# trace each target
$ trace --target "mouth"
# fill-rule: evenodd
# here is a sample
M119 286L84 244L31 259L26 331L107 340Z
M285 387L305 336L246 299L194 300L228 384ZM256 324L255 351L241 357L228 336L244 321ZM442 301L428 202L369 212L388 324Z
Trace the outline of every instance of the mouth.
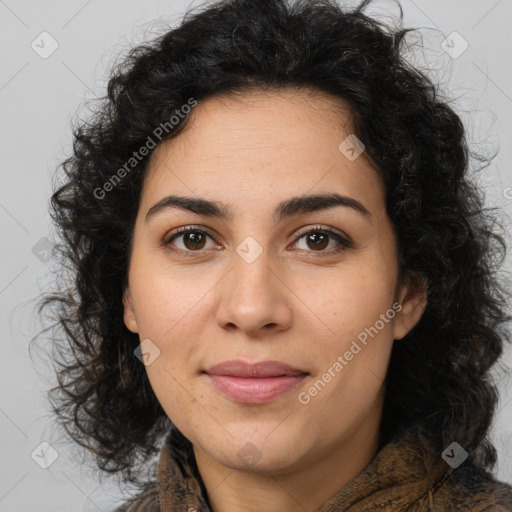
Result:
M308 373L281 362L273 361L265 361L253 364L249 364L239 360L234 360L221 363L210 368L204 372L208 378L213 387L235 402L245 404L260 404L269 402L278 398L293 389L304 380Z

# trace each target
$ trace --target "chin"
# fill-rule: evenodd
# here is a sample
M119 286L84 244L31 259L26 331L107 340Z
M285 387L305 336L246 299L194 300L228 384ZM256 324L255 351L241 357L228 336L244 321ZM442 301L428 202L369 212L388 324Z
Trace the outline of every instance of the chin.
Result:
M228 427L227 430L233 434L233 438L227 434L221 439L209 437L203 445L206 450L216 461L232 470L279 474L295 469L304 455L297 450L297 444L303 450L305 449L303 435L298 432L294 435L289 431L274 432L270 435L267 434L273 429L265 429L260 432L249 434L247 427L234 434Z

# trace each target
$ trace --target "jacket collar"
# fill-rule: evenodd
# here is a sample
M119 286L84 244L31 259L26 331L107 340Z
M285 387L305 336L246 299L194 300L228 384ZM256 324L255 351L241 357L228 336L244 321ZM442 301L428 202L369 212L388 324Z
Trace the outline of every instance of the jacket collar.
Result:
M380 507L390 506L393 511L398 511L410 506L412 501L427 504L432 501L432 490L440 486L450 473L448 465L439 457L432 461L432 449L418 430L412 429L383 447L363 470L348 484L318 508L316 512L350 512L358 510L374 510ZM191 443L175 427L170 433L162 450L159 463L158 474L159 498L161 510L167 512L212 512L208 505L207 494L196 464Z
M471 510L473 512L494 511L498 512L512 510L512 487L494 480L491 476L469 464L465 464L455 470L448 465L420 426L413 426L382 447L365 468L343 488L317 508L315 512L365 512L377 510L394 512ZM192 444L174 427L168 436L162 449L158 468L157 483L154 505L142 511L161 512L211 512L208 502L206 489L197 468Z

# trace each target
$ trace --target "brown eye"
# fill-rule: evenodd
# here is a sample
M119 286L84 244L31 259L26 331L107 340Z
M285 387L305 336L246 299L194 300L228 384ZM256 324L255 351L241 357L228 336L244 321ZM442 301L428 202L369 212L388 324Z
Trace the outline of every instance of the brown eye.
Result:
M328 244L329 240L329 235L322 233L314 232L316 233L308 234L306 236L306 242L310 248L317 250L317 249L321 250L325 248Z
M311 253L317 253L318 256L326 256L338 253L348 248L352 247L352 243L338 232L320 226L303 233L297 237L294 245L300 244L298 243L304 239L306 247L298 249ZM176 252L180 252L190 256L193 252L205 252L202 250L207 249L208 237L212 242L211 248L218 248L212 236L202 229L192 226L187 226L175 230L162 241L163 245ZM332 242L338 242L330 250L326 250Z
M164 240L164 245L173 245L179 250L191 252L198 251L204 249L208 238L212 237L204 231L194 227L188 226L190 227L180 228L177 230ZM175 241L181 239L182 247L176 246Z
M191 250L195 250L203 248L205 240L205 236L201 233L197 233L191 232L193 233L187 233L183 235L183 242L186 247Z
M340 252L352 246L351 242L333 230L319 227L301 234L297 239L294 245L298 244L302 240L304 239L306 247L304 250L311 252L316 252L327 255ZM330 250L325 250L328 246L331 240L338 242L338 246L336 246Z

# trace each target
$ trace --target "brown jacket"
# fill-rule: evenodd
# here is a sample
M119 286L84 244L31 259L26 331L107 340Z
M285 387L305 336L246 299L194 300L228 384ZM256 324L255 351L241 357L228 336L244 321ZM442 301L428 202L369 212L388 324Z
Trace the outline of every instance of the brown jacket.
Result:
M412 428L399 438L383 447L361 473L318 508L314 512L368 512L372 511L387 512L453 512L457 511L486 512L512 512L512 487L495 480L488 474L470 465L467 460L454 469L437 453L433 450L419 429ZM198 471L190 442L178 430L174 430L167 440L161 452L156 484L120 508L115 512L211 512L207 499L207 494Z

